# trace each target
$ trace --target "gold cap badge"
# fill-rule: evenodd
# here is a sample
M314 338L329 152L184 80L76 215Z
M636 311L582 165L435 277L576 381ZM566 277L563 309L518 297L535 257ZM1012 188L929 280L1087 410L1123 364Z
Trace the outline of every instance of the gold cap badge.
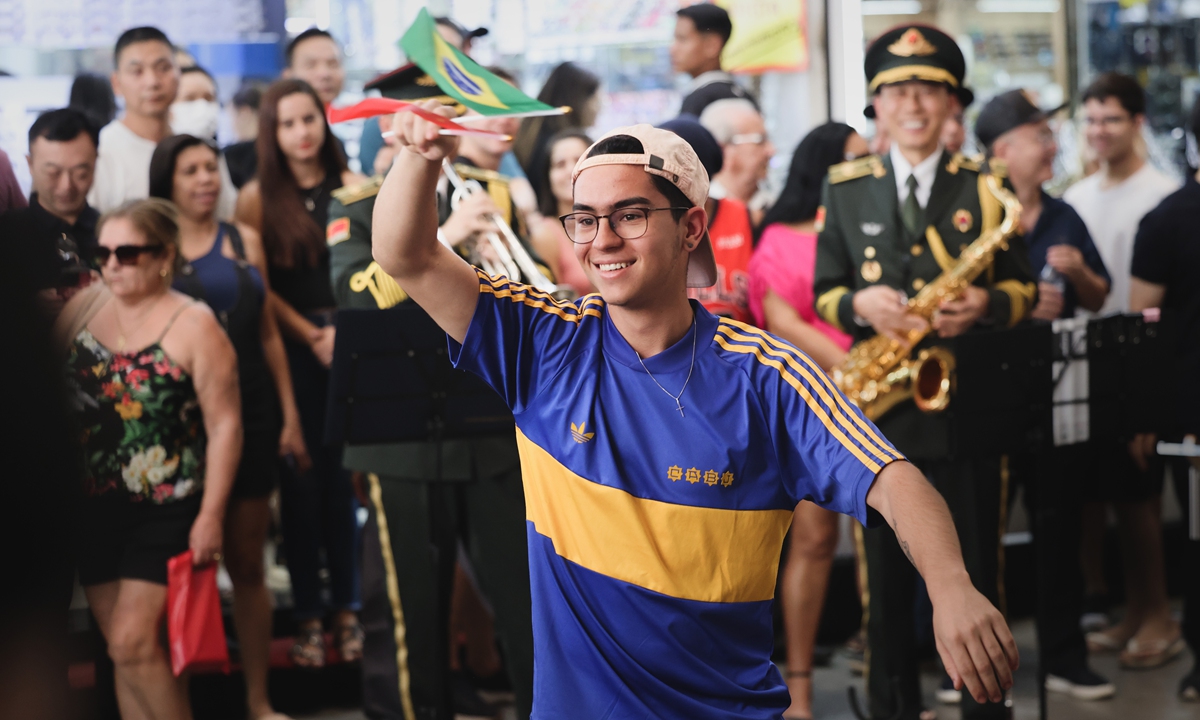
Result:
M936 47L927 40L917 28L910 28L895 42L888 46L888 51L895 56L904 57L935 55L937 51Z

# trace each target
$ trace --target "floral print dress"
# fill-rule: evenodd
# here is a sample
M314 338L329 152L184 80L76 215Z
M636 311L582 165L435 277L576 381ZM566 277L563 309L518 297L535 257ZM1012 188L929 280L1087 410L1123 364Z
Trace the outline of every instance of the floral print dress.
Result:
M68 381L82 435L80 439L84 453L86 493L91 497L124 492L131 501L165 504L186 498L202 491L205 438L199 405L191 377L166 354L159 341L133 353L117 353L105 347L85 328L72 340L67 365Z

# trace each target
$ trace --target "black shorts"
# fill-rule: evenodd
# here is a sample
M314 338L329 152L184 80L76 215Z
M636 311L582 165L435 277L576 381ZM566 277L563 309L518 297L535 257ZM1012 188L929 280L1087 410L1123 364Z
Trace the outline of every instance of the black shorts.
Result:
M1090 451L1086 459L1085 486L1087 499L1111 502L1138 502L1150 499L1161 493L1164 485L1164 459L1154 454L1148 460L1148 468L1145 472L1138 468L1129 453L1126 443L1118 441L1105 441L1089 443Z
M133 502L121 492L84 500L80 514L80 541L78 569L81 585L88 586L124 579L136 579L167 585L167 559L188 550L191 528L200 508L201 492L187 498L163 505L157 505L147 501Z

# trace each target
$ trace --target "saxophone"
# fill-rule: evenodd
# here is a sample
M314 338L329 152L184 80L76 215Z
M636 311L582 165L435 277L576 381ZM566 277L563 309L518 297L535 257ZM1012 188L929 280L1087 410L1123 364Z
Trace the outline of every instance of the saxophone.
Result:
M904 400L912 398L919 409L925 412L939 412L948 407L955 361L953 353L942 347L923 348L913 359L910 351L928 334L928 330L910 330L903 343L883 335L877 335L856 344L843 362L832 370L831 377L848 398L860 408L869 419L876 420ZM1003 205L1004 219L996 228L982 234L962 252L956 265L925 286L907 303L908 313L930 320L942 301L960 297L974 280L992 264L996 252L1008 249L1008 240L1018 228L1021 206L1014 194L1003 187L999 178L990 173L985 176L986 189Z

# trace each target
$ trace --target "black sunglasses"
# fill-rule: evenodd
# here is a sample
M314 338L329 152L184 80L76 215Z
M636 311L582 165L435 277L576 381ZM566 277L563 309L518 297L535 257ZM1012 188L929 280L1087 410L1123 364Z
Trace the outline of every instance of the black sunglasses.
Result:
M118 264L125 266L132 266L137 264L142 254L158 255L164 247L161 243L150 245L122 245L112 249L100 245L92 251L95 265L101 268L107 264L110 257L115 254Z

